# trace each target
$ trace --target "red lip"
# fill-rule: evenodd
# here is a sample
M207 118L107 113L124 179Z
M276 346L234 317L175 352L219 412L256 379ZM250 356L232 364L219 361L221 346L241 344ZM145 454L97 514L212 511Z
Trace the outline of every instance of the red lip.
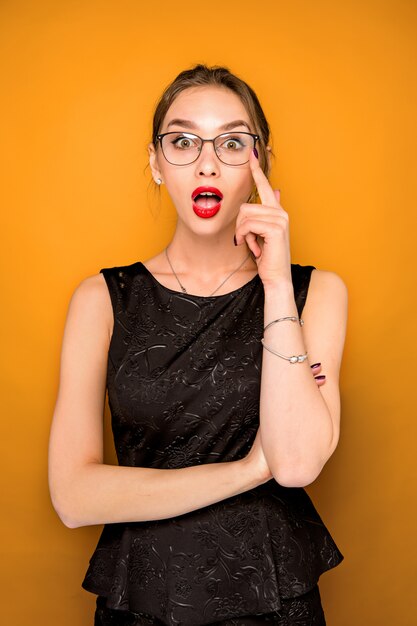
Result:
M207 186L203 186L196 188L192 193L192 200L194 200L196 196L197 196L202 193L207 192L213 193L213 194L217 195L220 199L221 200L223 199L223 195L220 191L219 189L213 187Z

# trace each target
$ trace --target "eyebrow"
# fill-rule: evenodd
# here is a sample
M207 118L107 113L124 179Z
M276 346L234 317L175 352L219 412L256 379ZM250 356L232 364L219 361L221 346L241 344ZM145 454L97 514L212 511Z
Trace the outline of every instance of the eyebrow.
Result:
M220 130L225 130L223 131L231 130L239 126L245 126L249 132L253 132L247 122L243 120L235 120L220 126ZM193 122L189 120L180 119L176 118L176 119L171 120L167 126L167 128L174 125L182 126L182 127L190 129L196 129L197 125Z

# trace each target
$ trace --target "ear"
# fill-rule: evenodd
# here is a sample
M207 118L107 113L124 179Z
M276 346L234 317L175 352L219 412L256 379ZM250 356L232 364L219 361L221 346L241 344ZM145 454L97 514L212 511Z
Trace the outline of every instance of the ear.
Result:
M151 144L148 144L148 148L149 162L153 178L156 183L157 178L162 179L161 173L159 169L157 155L155 146L153 143L149 143Z

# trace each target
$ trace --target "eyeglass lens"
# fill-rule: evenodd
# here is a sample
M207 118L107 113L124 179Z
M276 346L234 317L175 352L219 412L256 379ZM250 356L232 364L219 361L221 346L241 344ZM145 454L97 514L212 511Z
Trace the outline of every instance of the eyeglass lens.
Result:
M165 157L171 164L178 165L184 165L189 164L197 159L201 151L203 143L200 137L189 133L179 132L172 132L163 136L161 142L161 147ZM220 160L226 164L233 165L240 165L246 163L249 159L250 152L253 150L255 143L254 137L250 134L239 132L222 134L214 139L214 146L216 153Z

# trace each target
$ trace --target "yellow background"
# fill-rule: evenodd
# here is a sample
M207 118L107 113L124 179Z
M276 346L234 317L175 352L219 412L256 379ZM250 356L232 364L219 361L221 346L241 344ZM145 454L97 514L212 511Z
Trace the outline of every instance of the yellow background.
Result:
M256 89L270 121L276 158L271 182L281 189L281 203L290 216L292 261L338 272L348 285L350 312L345 354L341 375L342 421L340 445L316 482L307 489L346 559L340 566L320 577L320 589L329 626L410 626L416 623L415 592L416 503L412 490L416 439L415 379L416 161L416 91L417 5L413 0L336 2L328 0L172 2L45 0L0 2L1 124L2 284L2 412L1 619L7 625L92 626L95 597L79 586L102 527L67 530L51 507L47 484L47 443L57 389L62 335L69 298L80 280L104 267L149 259L167 244L173 232L175 213L163 190L161 199L151 190L149 169L145 170L153 107L164 86L180 71L197 62L226 64ZM107 460L114 459L107 425Z

